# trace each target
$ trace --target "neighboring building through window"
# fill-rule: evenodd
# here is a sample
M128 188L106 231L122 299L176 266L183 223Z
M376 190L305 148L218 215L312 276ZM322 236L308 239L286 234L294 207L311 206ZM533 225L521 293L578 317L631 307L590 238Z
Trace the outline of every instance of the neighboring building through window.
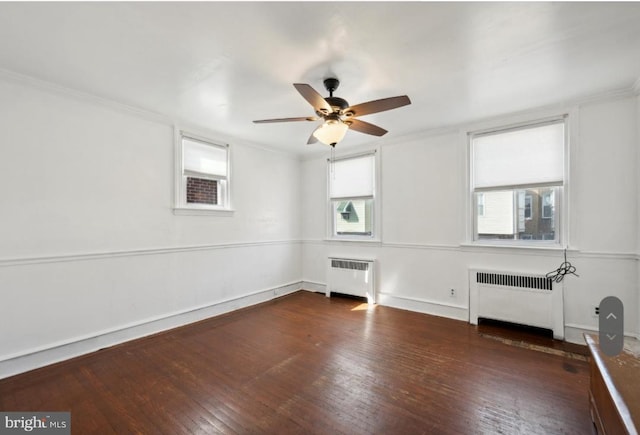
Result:
M472 198L476 205L473 220L474 240L497 240L560 241L560 200L564 182L565 124L564 118L515 128L471 135Z
M332 236L342 238L374 238L375 184L375 152L362 155L340 158L328 161L329 193L331 228Z
M229 165L228 158L228 146L216 144L208 140L181 133L180 140L181 161L179 190L178 208L190 208L218 210L228 209L228 194L229 184L228 169Z
M186 181L186 202L189 204L201 204L218 205L218 180L212 180L199 177L187 176Z
M542 218L547 219L552 219L554 214L554 190L548 190L542 194Z
M528 220L533 218L532 217L532 195L530 194L525 194L524 199L524 218Z

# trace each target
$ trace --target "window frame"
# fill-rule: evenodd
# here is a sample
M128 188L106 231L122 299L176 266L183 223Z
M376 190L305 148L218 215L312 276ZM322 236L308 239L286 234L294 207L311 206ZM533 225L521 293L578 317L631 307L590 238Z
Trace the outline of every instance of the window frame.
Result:
M326 185L327 191L327 240L353 241L364 242L380 242L381 227L380 222L381 211L380 190L380 156L379 147L365 151L335 156L327 159L327 181ZM373 167L373 194L368 196L331 197L331 176L332 172L331 163L337 161L366 157L372 155L374 160ZM372 202L371 209L371 235L363 234L337 234L336 221L336 211L333 204L347 201L360 200L368 200L369 198Z
M199 134L195 134L189 131L176 128L175 135L175 166L174 177L175 181L174 198L174 214L181 215L231 215L234 211L231 206L231 145L221 142ZM205 173L195 178L209 179L218 181L217 185L218 193L217 191L218 204L191 203L187 202L187 178L189 175L185 174L184 163L184 138L212 147L224 149L226 152L226 172L225 183L221 183L220 179L214 176L208 177Z
M466 136L467 148L467 186L466 201L468 205L467 236L465 244L473 246L544 249L565 249L568 245L569 203L568 199L569 185L569 153L572 134L571 130L572 118L578 118L575 109L559 115L541 116L537 118L520 119L516 122L490 126L485 125L477 129L467 131ZM493 188L474 188L474 158L473 141L476 136L494 134L538 127L562 122L564 128L562 156L563 160L562 164L563 176L562 180L559 184L551 183L535 183L513 186L497 186ZM477 195L486 192L505 190L511 190L515 193L518 189L537 188L548 187L553 189L556 201L553 210L553 217L555 224L556 237L552 240L498 239L479 239L478 234L478 223L477 214L478 208Z

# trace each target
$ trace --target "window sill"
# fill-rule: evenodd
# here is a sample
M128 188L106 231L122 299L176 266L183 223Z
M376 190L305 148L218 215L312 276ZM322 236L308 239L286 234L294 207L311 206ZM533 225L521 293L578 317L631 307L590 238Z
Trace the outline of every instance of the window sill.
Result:
M182 207L180 208L174 208L173 211L174 215L187 216L233 216L235 210L231 209L218 209L196 208L188 208Z
M348 242L369 243L375 243L379 244L382 242L380 239L364 238L346 238L335 237L331 238L326 238L323 240L330 242Z

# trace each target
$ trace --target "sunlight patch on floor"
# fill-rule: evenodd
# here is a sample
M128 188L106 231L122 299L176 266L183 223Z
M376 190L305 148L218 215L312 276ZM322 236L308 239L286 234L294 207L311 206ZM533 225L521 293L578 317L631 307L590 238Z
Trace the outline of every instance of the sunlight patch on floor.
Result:
M374 304L369 304L365 302L358 305L351 309L351 311L362 311L373 310L374 308L378 306Z

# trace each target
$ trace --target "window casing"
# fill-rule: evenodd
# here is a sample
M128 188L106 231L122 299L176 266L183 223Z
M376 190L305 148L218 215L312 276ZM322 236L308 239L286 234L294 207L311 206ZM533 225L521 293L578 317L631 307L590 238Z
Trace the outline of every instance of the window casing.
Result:
M562 200L565 182L566 121L564 117L509 128L470 134L470 151L472 219L472 233L474 242L511 245L515 243L530 246L538 244L557 245L562 243L561 224Z
M373 240L376 236L376 152L338 158L328 160L328 176L330 237L340 239Z
M229 145L221 145L207 139L186 133L181 131L178 138L179 142L177 160L176 209L211 211L229 210Z

